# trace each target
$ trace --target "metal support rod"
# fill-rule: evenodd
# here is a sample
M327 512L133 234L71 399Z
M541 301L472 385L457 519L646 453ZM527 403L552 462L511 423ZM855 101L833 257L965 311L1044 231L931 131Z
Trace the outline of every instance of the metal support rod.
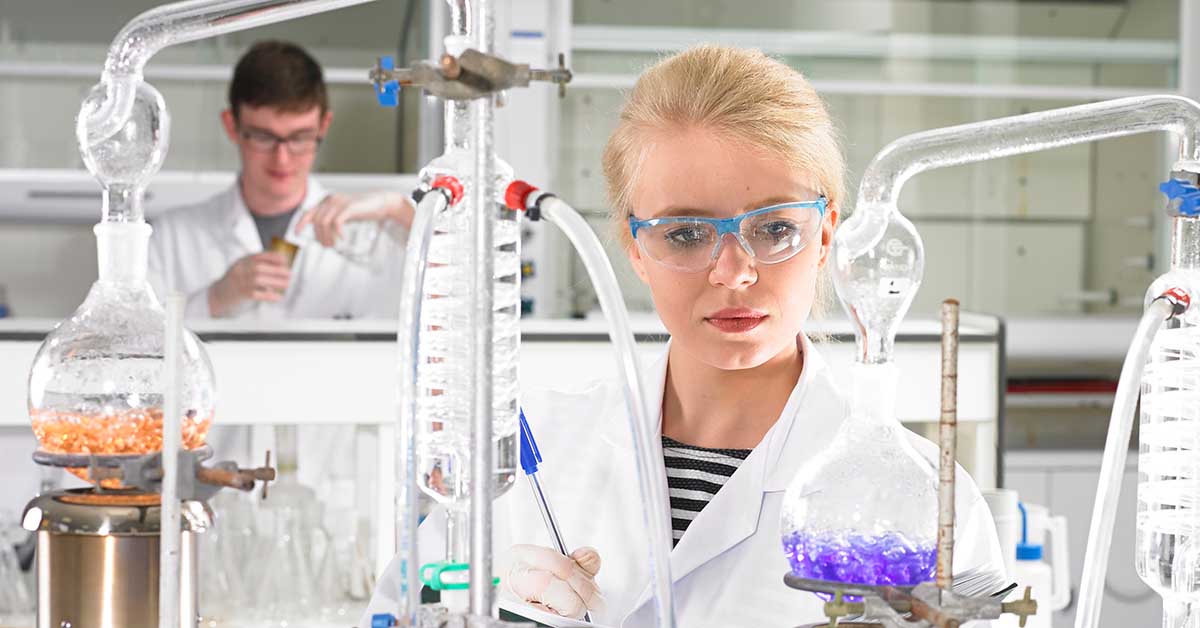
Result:
M955 492L957 409L957 396L959 321L959 304L957 300L948 299L943 302L941 312L942 337L941 372L941 411L939 427L940 458L939 463L939 512L936 571L936 585L940 591L950 591L953 581L952 570L953 564L955 517Z
M472 401L471 526L470 610L474 616L491 616L493 604L493 563L491 534L493 486L493 316L494 269L493 240L494 215L498 210L493 172L494 149L492 136L493 102L490 96L472 102L474 129L474 171L471 188L472 208L475 213L471 218L473 246L472 308L473 358L472 380L474 393ZM476 0L473 24L476 48L483 53L491 53L494 26L490 0Z
M455 35L465 35L471 32L473 26L469 0L447 0L450 10L450 32Z
M165 371L163 380L164 394L162 453L163 480L161 489L159 579L158 588L159 628L180 628L181 528L181 510L178 496L179 452L181 441L181 394L180 357L182 348L184 299L179 293L173 293L167 298L164 352Z

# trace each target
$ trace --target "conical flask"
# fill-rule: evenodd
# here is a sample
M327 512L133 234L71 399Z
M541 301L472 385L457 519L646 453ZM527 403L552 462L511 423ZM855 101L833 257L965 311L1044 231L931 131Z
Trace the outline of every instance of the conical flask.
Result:
M786 491L781 520L782 541L793 575L804 578L852 584L909 586L934 579L936 556L937 510L937 473L934 465L916 452L894 413L896 373L894 363L853 365L851 411L829 447L802 467Z

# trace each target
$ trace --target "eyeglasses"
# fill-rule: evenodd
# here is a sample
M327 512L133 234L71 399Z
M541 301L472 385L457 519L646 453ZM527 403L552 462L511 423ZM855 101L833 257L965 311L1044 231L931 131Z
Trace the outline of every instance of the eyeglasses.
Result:
M240 134L252 149L258 152L274 152L281 143L291 155L303 155L313 153L320 144L323 138L315 133L303 132L287 137L281 137L267 131L256 129L240 129Z
M827 199L822 195L818 200L778 204L754 210L734 217L721 219L691 216L654 218L642 220L630 215L629 221L631 232L643 254L666 267L683 272L698 272L708 269L718 257L726 235L731 235L749 256L764 264L775 264L788 260L802 250L818 231L827 207Z

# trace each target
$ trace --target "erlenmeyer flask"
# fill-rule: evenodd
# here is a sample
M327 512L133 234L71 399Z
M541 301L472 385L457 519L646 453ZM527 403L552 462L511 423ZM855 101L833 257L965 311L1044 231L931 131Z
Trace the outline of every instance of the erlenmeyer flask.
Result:
M933 579L936 564L937 476L935 467L914 450L894 413L896 379L894 363L854 365L852 408L831 446L800 469L784 497L781 534L793 575L797 577L854 584L910 586Z
M319 508L314 490L298 483L294 473L286 473L271 487L269 498L262 503L260 510L261 560L255 599L258 618L264 620L270 625L285 625L292 628L316 621L319 608L316 585L316 565L314 560L312 536L319 523Z
M315 490L301 483L298 478L297 431L295 426L275 426L278 479L270 488L269 497L260 504L259 513L260 556L255 600L258 618L265 621L264 625L298 628L319 622L320 601L318 597L317 578L318 561L324 545L321 535L322 508Z
M11 513L3 511L0 515L0 626L34 625L36 609L36 601L33 588L28 575L21 570L15 546L22 541L25 532L18 524L19 518Z
M210 502L215 514L214 523L205 534L198 536L201 573L199 607L205 621L221 623L241 614L254 603L246 583L258 581L253 558L255 544L254 513L245 495L229 491L221 491Z

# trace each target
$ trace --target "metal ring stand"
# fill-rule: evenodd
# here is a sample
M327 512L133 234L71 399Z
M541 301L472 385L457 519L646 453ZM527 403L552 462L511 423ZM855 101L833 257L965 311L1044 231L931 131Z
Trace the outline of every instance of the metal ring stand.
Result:
M148 454L76 454L52 453L39 449L33 453L32 457L35 463L46 466L65 468L121 468L124 463L141 458ZM213 455L213 449L206 444L198 448L185 451L196 457L200 461L209 460Z

